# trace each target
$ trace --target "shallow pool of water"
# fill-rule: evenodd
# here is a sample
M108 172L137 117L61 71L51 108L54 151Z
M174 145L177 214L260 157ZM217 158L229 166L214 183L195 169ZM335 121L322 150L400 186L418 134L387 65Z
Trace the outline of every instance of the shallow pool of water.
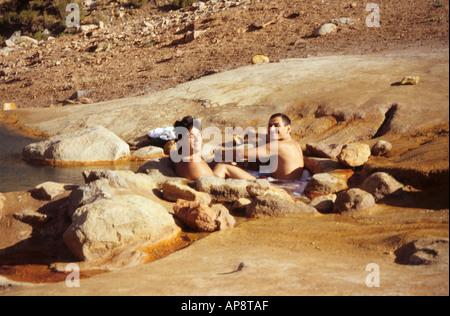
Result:
M82 174L83 170L113 169L131 170L136 171L138 167L136 164L126 164L118 166L111 165L90 167L56 167L30 164L21 158L21 153L24 147L31 143L41 140L25 136L11 128L8 124L0 123L0 192L28 191L37 185L48 181L79 185L85 183Z

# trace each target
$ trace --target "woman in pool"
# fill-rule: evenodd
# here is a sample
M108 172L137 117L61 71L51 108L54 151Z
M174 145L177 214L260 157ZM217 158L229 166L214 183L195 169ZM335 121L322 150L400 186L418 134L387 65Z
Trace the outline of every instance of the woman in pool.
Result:
M181 121L177 121L174 125L176 134L178 135L178 141L171 151L170 156L175 165L175 171L177 176L192 180L196 180L202 176L214 176L214 172L206 162L201 158L201 152L203 141L201 134L201 129L199 121L194 119L190 116L186 116Z

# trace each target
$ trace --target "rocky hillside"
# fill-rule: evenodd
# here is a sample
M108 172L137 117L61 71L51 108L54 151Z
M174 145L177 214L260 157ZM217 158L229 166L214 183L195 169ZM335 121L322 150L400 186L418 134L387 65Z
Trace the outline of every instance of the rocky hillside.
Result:
M80 20L87 24L74 34L52 34L52 29L41 29L41 41L9 42L0 52L0 103L13 102L20 108L61 106L76 90L93 90L86 102L96 102L143 94L168 88L206 75L225 71L249 64L254 55L261 54L268 56L273 63L281 59L334 54L370 54L409 48L428 47L448 47L449 23L448 1L376 1L380 9L380 27L368 27L366 21L371 12L366 11L365 1L284 0L222 0L200 1L191 6L181 9L171 4L149 2L140 8L132 1L122 0L118 1L86 1ZM331 21L336 25L327 36L318 36L314 30ZM7 33L4 38L8 39L11 33Z

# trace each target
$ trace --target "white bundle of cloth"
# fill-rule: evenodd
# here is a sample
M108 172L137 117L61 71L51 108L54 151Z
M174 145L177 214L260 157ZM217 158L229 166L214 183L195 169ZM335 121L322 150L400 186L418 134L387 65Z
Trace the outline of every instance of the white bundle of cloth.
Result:
M168 127L164 128L157 128L148 132L148 136L151 138L161 139L165 141L176 140L177 138L174 127Z

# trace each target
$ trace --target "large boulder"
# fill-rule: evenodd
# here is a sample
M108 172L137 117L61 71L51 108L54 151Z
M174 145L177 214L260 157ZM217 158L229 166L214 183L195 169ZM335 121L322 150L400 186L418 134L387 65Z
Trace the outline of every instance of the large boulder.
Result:
M141 196L133 195L118 195L108 199L100 199L77 209L72 216L72 223L63 236L65 243L71 251L78 259L92 263L103 262L115 256L128 249L134 249L138 247L149 247L159 242L172 239L181 231L175 223L173 216L168 213L163 206Z
M314 31L314 35L317 36L325 36L329 34L336 33L338 28L337 27L335 24L331 23L327 23L316 29Z
M119 160L130 156L130 149L128 144L112 132L101 126L95 126L86 129L67 134L56 136L44 141L28 145L23 150L22 155L25 159L32 162L52 164L53 165L66 165L89 164L101 162L115 162Z

